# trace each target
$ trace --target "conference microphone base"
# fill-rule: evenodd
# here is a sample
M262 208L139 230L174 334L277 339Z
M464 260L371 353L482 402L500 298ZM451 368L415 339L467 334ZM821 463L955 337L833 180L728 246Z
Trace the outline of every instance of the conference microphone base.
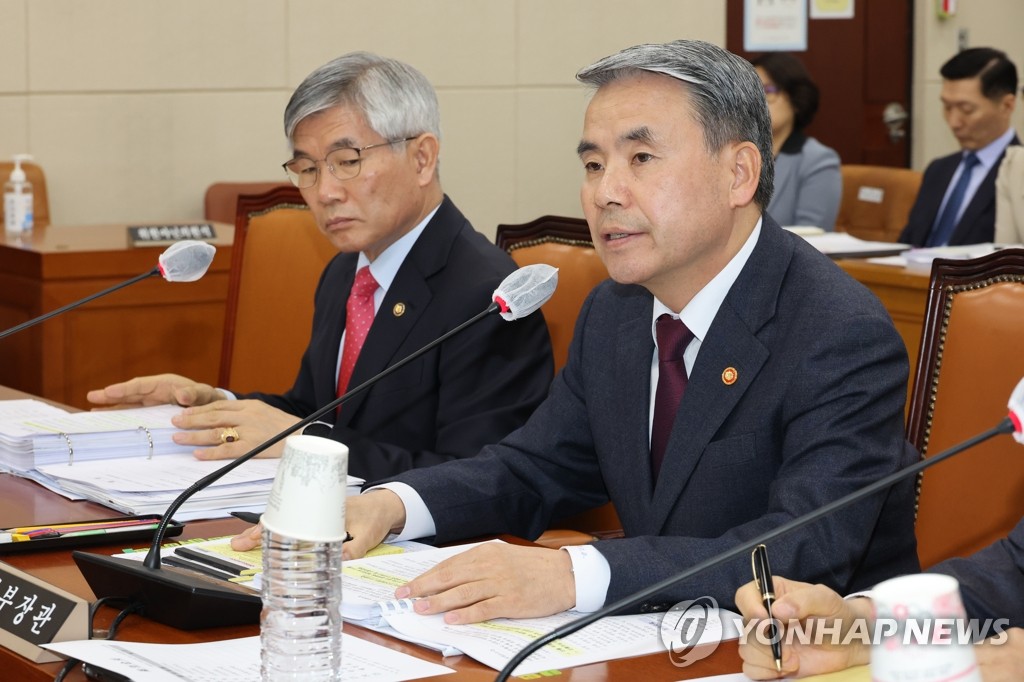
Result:
M260 596L249 589L221 580L170 566L155 569L149 568L140 562L76 551L72 555L79 569L97 597L121 597L142 603L142 615L152 620L183 630L191 630L215 627L258 624L262 607Z

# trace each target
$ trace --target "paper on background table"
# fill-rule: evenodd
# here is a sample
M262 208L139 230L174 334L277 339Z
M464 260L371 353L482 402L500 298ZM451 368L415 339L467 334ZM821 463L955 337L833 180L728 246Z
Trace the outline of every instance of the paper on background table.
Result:
M980 257L992 253L1000 248L990 243L980 244L909 249L898 255L868 258L868 262L879 264L921 269L930 272L932 261L938 258L947 259L967 259Z
M260 647L259 636L196 644L153 644L98 640L73 641L44 645L48 649L136 679L144 679L148 682L210 682L250 682L260 679ZM345 681L389 682L418 679L452 673L453 669L413 657L343 633L342 654Z
M882 242L861 240L845 232L830 232L818 235L801 235L809 243L824 254L831 255L857 254L875 252L896 252L909 249L910 245L890 242Z

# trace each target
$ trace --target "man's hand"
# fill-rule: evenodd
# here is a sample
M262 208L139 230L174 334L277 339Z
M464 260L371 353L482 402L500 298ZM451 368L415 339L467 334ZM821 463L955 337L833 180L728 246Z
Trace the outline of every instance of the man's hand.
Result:
M739 651L743 664L743 671L748 677L758 680L786 677L803 677L841 670L851 666L869 663L870 647L856 642L841 644L856 619L864 619L863 628L873 627L872 603L867 599L845 600L832 590L822 585L812 585L775 577L774 582L776 600L772 608L774 617L783 623L782 672L777 672L770 646L759 642L754 630L741 642ZM767 614L755 583L751 582L741 587L736 594L735 601L745 621L767 619ZM821 644L814 644L815 638L811 636L811 644L801 644L797 638L785 638L785 629L796 625L797 620L806 631L830 625L837 620L841 622L840 634L832 645L833 636L826 634ZM865 637L871 630L864 629Z
M1017 682L1024 679L1024 629L1018 628L1009 628L1006 632L1008 637L1006 641L999 644L993 644L991 639L986 640L975 647L975 651L982 677L985 682Z
M353 539L343 545L343 560L361 558L385 539L389 533L399 532L404 528L406 520L406 511L400 497L389 489L375 489L357 496L349 496L346 501L346 530Z
M415 612L423 614L444 613L444 621L451 624L472 623L500 617L539 617L561 612L576 606L575 584L570 557L566 551L488 543L472 549L442 562L396 591L396 598L419 598L414 604Z
M87 400L92 404L106 408L127 408L167 404L175 404L185 406L203 405L226 397L222 392L212 387L175 374L162 374L153 376L137 377L127 381L110 385L102 389L88 391Z
M171 419L176 427L187 430L173 434L174 443L197 446L194 454L197 459L210 460L231 459L239 457L266 440L298 422L299 418L257 400L218 400L204 405L188 408ZM257 457L281 457L284 446L283 441L261 453ZM238 438L230 442L224 442L225 429L233 429Z
M263 528L262 523L258 523L232 538L231 537L230 544L231 548L236 551L248 551L261 546Z
M346 502L346 530L353 539L343 544L343 560L360 558L383 541L390 532L399 532L405 523L405 508L399 497L389 490L380 489L356 496L350 496ZM246 551L261 546L263 527L261 522L244 531L230 540L231 548L237 551Z

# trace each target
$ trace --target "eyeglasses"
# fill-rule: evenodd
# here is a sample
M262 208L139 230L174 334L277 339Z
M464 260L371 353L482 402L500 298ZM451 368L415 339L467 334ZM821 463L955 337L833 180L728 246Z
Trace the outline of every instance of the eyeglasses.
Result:
M324 158L323 162L333 177L339 180L345 180L357 177L360 171L363 152L374 148L388 146L416 139L417 135L368 145L359 148L345 147L335 149ZM319 162L308 158L295 158L282 165L290 181L297 187L301 189L308 188L316 185L319 175Z
M778 94L782 91L780 88L774 85L767 84L763 84L763 90L767 101L772 101L777 98Z

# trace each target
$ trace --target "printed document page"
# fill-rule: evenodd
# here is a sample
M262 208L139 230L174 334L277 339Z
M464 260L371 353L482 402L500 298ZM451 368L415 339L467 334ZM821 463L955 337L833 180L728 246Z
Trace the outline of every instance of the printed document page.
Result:
M43 645L48 649L130 677L149 682L210 682L250 682L260 679L260 645L259 636L240 639L194 644L153 644L98 640L75 641ZM343 633L342 654L345 680L392 682L418 679L451 673L452 669L422 660Z

